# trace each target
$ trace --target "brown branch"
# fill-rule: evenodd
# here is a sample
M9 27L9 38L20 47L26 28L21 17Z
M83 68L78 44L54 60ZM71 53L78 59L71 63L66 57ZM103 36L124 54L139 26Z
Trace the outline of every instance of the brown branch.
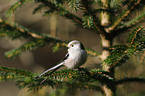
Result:
M61 43L62 46L66 46L68 45L64 42L58 39L50 37L51 36L43 35L39 34L32 31L18 24L14 23L10 23L5 21L1 19L0 18L0 23L5 26L9 27L13 29L23 33L29 37L37 39L43 39L47 41L47 42L52 41L54 43Z
M44 37L36 33L32 32L31 32L28 30L24 30L24 28L21 28L23 27L17 24L7 22L1 19L0 18L0 23L4 25L5 26L7 26L13 28L18 31L23 32L21 33L25 33L34 38L40 39L44 39Z
M135 39L138 32L143 29L143 26L140 26L142 27L138 29L135 34L133 38L132 37L131 45L132 45Z

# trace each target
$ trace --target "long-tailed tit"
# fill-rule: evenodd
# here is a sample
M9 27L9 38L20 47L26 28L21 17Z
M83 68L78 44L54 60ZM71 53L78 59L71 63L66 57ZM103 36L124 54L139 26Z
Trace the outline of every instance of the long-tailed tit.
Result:
M68 52L65 57L63 61L57 65L45 71L39 75L39 77L46 73L47 72L53 70L50 74L57 70L58 69L62 66L64 65L68 68L70 69L77 68L86 62L87 58L87 53L82 43L76 40L74 40L70 42L69 43L67 47L68 48Z

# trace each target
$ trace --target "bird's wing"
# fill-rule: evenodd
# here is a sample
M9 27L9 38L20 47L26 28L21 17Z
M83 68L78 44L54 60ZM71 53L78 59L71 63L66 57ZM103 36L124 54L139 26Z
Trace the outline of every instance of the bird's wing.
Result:
M45 71L39 75L37 76L39 77L48 72L49 71L54 70L49 74L51 74L58 69L65 63L63 62L62 62L57 65Z
M68 59L69 55L69 53L67 53L64 58L63 61L67 59Z

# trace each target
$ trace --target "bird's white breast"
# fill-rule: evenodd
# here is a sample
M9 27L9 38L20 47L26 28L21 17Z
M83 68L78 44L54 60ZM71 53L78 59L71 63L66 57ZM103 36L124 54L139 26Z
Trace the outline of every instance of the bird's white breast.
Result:
M87 58L87 52L84 50L79 51L81 50L70 53L68 59L65 60L65 64L64 65L69 68L72 69L72 68L76 68L85 63Z

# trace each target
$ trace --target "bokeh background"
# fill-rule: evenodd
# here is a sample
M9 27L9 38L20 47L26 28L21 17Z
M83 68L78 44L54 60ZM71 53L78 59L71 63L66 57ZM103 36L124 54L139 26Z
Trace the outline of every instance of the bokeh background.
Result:
M99 35L94 32L89 30L85 30L70 20L67 19L63 17L57 16L54 14L48 17L49 16L42 16L42 12L34 14L32 14L34 8L36 8L37 4L31 3L27 3L18 10L17 10L16 14L12 15L9 19L10 22L16 22L21 25L35 31L36 32L40 33L49 34L53 37L63 40L69 41L75 39L79 40L83 43L85 47L88 47L93 49L99 52L101 52L101 43ZM16 48L20 46L27 41L23 40L16 40L12 41L7 39L0 39L0 65L13 68L17 68L27 70L35 73L36 72L42 72L47 69L55 65L64 57L66 53L66 49L62 49L54 53L53 52L51 48L47 45L36 50L32 52L32 51L25 52L19 56L11 60L5 58L4 55L5 52L11 49ZM28 92L26 88L22 89L20 89L16 86L16 82L12 81L8 81L4 82L0 82L0 96L47 96L44 94L52 94L56 90L51 88L47 87L42 88L38 93ZM127 63L120 67L116 69L117 74L115 74L117 78L130 77L145 76L144 70L145 68L144 64L144 60L140 62L140 56L133 56ZM117 96L145 96L145 84L134 83L130 83L128 84L122 85L121 84L117 90ZM15 3L15 0L0 0L0 17L4 19L6 18L5 15L6 10L14 3ZM83 66L85 67L92 68L96 67L94 68L100 67L100 61L98 58L89 56L87 63ZM73 96L92 96L95 94L99 94L96 96L101 96L101 94L92 90L77 90L80 92L75 95L72 95ZM125 44L128 32L121 34L114 39L114 44ZM143 22L142 25L145 25ZM70 94L74 93L70 93L69 95L70 96ZM80 14L81 16L81 11ZM62 92L63 94L63 89Z

